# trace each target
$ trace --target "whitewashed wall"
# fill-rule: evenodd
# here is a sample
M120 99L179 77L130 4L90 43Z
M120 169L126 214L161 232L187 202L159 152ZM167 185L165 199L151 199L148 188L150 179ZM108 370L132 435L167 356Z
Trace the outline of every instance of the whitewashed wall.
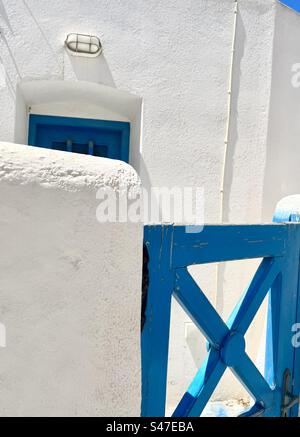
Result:
M96 210L99 202L96 198L97 190L107 184L117 193L120 182L130 187L138 187L139 179L131 167L118 161L56 152L43 149L0 143L0 239L1 243L0 262L0 320L7 328L7 347L0 350L0 373L1 377L0 416L139 416L141 397L140 366L140 338L142 225L99 223L96 218Z
M225 182L224 221L244 223L270 221L277 201L284 196L300 191L300 178L297 166L299 155L298 91L291 86L291 66L300 61L298 45L300 28L300 17L274 0L238 0L237 34L232 73L233 82L230 120L227 116L232 43L234 28L234 0L129 0L125 2L114 0L51 0L0 0L0 59L6 70L6 83L0 88L0 139L14 141L16 105L19 93L16 85L35 80L80 80L103 84L138 96L143 99L143 114L138 104L136 113L126 117L134 126L134 152L131 162L139 173L145 186L199 186L205 189L205 222L218 222L220 215L220 191L222 167L224 163L224 143L226 128L229 123L229 140ZM175 307L175 320L171 328L176 341L171 344L170 403L174 403L185 390L203 355L203 345L187 318ZM217 282L215 266L207 267L193 272L222 315L227 315L249 280L256 263L220 268ZM100 36L104 47L104 56L92 60L73 58L64 52L63 43L68 32L94 33ZM224 390L215 397L241 397L244 392L229 378ZM255 359L262 326L260 319L256 331L250 334L248 344L249 352ZM36 106L35 111L60 111L51 104L51 108Z

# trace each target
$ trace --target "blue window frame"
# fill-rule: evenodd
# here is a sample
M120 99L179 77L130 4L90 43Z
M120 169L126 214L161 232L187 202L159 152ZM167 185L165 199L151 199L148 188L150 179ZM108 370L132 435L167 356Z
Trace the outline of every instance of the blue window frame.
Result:
M31 114L29 118L29 132L28 141L29 145L45 148L54 149L69 152L78 153L121 160L129 163L130 123L126 122L110 121L87 119L53 116L35 115Z

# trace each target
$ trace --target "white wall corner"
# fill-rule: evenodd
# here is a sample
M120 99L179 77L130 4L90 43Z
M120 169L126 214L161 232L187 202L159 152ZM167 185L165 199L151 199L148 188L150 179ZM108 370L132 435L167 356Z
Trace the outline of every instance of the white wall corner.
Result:
M13 144L0 143L0 237L2 250L0 256L0 321L7 329L7 347L1 349L0 370L1 377L0 408L1 416L139 416L141 399L140 364L140 327L143 225L129 223L99 223L96 218L96 210L99 202L96 198L97 189L108 185L117 193L121 183L133 188L141 186L139 178L133 169L123 162Z

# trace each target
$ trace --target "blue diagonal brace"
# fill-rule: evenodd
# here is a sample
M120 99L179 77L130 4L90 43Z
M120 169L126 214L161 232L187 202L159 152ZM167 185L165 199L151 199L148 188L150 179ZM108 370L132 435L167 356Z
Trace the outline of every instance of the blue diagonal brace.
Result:
M276 258L265 258L260 265L247 291L232 313L227 323L228 327L233 331L237 331L244 335L247 331L268 292L281 270L281 266L280 259Z
M262 405L265 409L270 407L272 405L274 398L274 391L270 387L266 381L257 368L246 353L245 353L240 356L240 358L235 366L231 368L231 369L245 388L257 402Z
M195 377L187 392L185 394L174 412L173 417L198 417L202 412L226 369L226 365L221 361L219 352L212 348L205 361Z
M222 343L229 332L228 328L200 288L193 279L186 268L176 270L176 276L175 289L173 294L176 299L211 344L217 349L221 348Z

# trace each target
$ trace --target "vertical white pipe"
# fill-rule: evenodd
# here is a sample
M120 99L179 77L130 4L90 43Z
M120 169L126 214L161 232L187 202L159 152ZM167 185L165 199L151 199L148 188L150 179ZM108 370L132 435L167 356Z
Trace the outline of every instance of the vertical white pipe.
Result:
M231 59L229 79L228 96L227 120L226 127L226 132L224 144L224 155L223 159L221 179L220 196L220 223L222 223L224 219L224 193L225 189L226 175L228 155L230 135L230 128L232 108L232 99L233 79L233 75L235 52L236 42L237 26L238 4L238 0L234 0L235 5L234 8L233 38L232 44Z
M231 53L230 72L229 76L228 97L227 118L225 138L224 145L224 154L223 158L221 178L220 197L220 215L219 220L222 225L224 218L224 211L225 189L227 166L230 136L230 132L232 109L232 104L233 76L235 54L237 31L238 2L238 0L234 0L234 14L233 29L232 48ZM218 307L218 293L221 292L220 288L221 276L221 270L219 262L216 267L216 289L215 306ZM223 308L216 308L222 312Z

